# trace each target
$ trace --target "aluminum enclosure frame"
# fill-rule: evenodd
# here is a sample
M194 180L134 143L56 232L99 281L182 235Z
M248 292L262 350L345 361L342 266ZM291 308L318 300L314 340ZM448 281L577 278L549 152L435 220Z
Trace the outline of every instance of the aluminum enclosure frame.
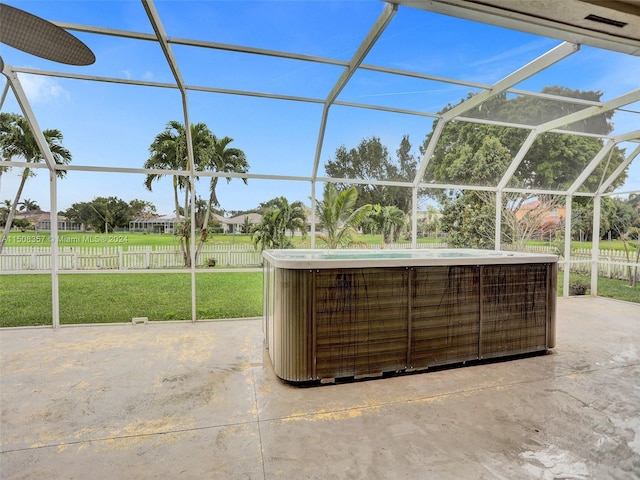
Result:
M192 179L196 176L192 146L188 140L189 169L174 171L98 166L56 165L45 141L35 115L18 77L19 73L96 82L174 89L180 92L185 125L189 125L189 92L236 95L323 105L313 161L306 176L275 175L267 173L239 174L198 172L199 177L236 177L309 183L312 206L312 246L315 247L315 211L316 187L317 183L363 183L406 187L412 191L412 248L417 246L417 199L419 189L459 189L491 191L496 193L496 250L500 250L502 192L548 193L565 196L567 200L566 230L571 230L571 199L575 196L593 196L595 205L594 224L598 224L600 198L613 194L607 190L612 183L634 160L640 152L640 129L613 136L564 131L566 125L640 101L640 88L606 102L594 102L516 89L516 85L525 79L561 61L579 50L579 44L571 42L578 37L561 32L552 26L537 27L537 34L552 35L569 39L490 86L470 81L442 77L364 63L366 56L393 19L399 8L418 8L511 27L523 24L511 19L506 22L488 8L479 14L468 6L473 2L446 0L381 2L382 11L350 60L345 61L290 52L180 38L169 38L153 0L141 0L154 34L150 34L59 22L53 22L66 30L158 43L175 80L172 84L11 66L2 62L2 72L6 80L0 106L4 103L9 87L15 96L35 135L45 160L45 164L0 161L0 167L16 167L43 168L49 171L52 237L57 238L57 189L56 170L150 174L157 173L187 176ZM367 109L436 119L436 127L412 182L334 178L318 176L318 172L331 106ZM208 85L187 85L182 77L179 63L172 52L172 45L187 46L331 65L342 68L343 72L324 98L315 98L242 90L231 90ZM530 130L529 135L499 183L494 186L436 184L425 181L424 175L445 123L453 121L490 123ZM568 190L525 190L507 187L508 183L536 138L547 131L602 138L607 143ZM443 114L427 111L393 108L382 105L348 102L339 100L340 93L358 69L398 76L436 81L482 90L478 94ZM578 104L586 107L578 112L535 126L468 118L464 114L484 101L504 92ZM639 145L595 192L577 192L580 186L614 146L623 142L633 142ZM57 253L52 248L53 327L59 326ZM617 45L615 41L596 39L594 44L601 48L616 48L633 55L640 55L640 51L625 43ZM192 321L197 321L195 290L195 262L191 259L191 285ZM565 295L568 290L570 242L568 237L565 242ZM597 256L593 257L591 294L597 295ZM191 211L191 255L195 253L195 207ZM595 238L593 250L597 251L598 242ZM185 128L189 138L191 129ZM580 37L588 44L590 39Z

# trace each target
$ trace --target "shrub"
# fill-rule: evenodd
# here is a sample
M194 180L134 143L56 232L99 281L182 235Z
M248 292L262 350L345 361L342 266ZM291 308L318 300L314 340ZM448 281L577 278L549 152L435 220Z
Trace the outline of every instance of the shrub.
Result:
M579 279L577 280L572 280L569 285L569 295L573 296L574 295L585 295L590 286L586 281Z

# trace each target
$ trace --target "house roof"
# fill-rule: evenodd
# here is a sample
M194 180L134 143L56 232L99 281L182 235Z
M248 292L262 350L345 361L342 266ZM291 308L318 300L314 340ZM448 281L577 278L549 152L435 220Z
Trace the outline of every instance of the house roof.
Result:
M17 211L15 217L17 219L27 219L30 223L45 222L50 221L51 217L50 212L43 211L39 210L33 211ZM67 221L68 219L66 216L58 214L56 218L60 221Z

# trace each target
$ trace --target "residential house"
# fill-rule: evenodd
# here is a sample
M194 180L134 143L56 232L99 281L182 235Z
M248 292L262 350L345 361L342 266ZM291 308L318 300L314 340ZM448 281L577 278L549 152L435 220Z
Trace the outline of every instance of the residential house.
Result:
M32 210L30 211L22 211L16 212L15 219L25 219L38 230L47 231L51 231L51 219L50 212L39 210ZM71 221L65 216L57 214L58 231L84 231L84 225Z

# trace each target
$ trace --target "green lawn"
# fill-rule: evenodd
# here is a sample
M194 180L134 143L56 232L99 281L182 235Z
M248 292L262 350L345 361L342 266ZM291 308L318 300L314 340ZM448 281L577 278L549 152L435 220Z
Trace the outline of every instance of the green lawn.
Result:
M105 247L108 241L109 246L122 246L125 250L130 246L178 246L177 238L169 234L153 234L122 232L112 233L108 235L91 232L66 232L59 232L58 239L59 246ZM38 232L37 237L33 229L23 232L11 232L7 240L6 246L32 246L36 244L40 246L51 246L51 238L49 232ZM252 244L251 235L214 234L208 242L216 244ZM625 250L621 240L599 242L602 249ZM380 235L360 235L359 239L368 245L379 245L381 241ZM311 240L309 234L305 237L295 236L292 240L294 245L309 244ZM418 244L441 243L445 239L425 238L418 238ZM591 248L591 242L579 242L575 241L571 243L572 248ZM550 246L557 246L557 244L543 241L530 241L529 245ZM628 245L635 251L636 243ZM410 241L400 240L409 243Z
M611 279L604 277L599 277L598 282L598 295L604 297L612 298L636 303L640 303L640 283L633 287L630 286L628 281ZM590 285L591 280L589 275L584 275L572 273L570 279L571 282L580 280ZM558 276L558 296L562 295L563 281L563 274L561 271ZM590 294L590 289L588 289L586 294Z
M602 250L609 250L625 251L624 244L621 240L612 240L611 242L607 240L601 240L598 247ZM534 240L528 242L528 245L537 246L549 246L558 247L560 251L564 251L564 241L563 243ZM587 242L571 241L571 249L592 249L592 242ZM635 253L637 245L637 242L628 242L627 245L630 250Z
M122 246L125 250L130 246L165 246L178 245L178 239L171 234L151 234L123 232L115 232L108 235L92 232L65 232L58 233L58 244L63 247L103 247L107 245L112 246ZM49 232L38 233L37 238L33 230L32 230L24 232L11 232L7 239L6 246L32 246L36 244L40 246L51 246L51 237ZM236 242L241 243L249 243L249 237L241 235L214 236L214 242L222 241L224 237L224 243Z
M131 322L132 317L147 317L151 320L191 320L191 291L190 274L119 274L59 275L60 306L60 324ZM197 319L213 319L262 316L262 272L233 272L229 273L198 273L196 277ZM51 325L51 277L47 275L0 275L0 327L19 326Z
M130 246L178 246L177 238L169 234L153 234L122 232L111 233L107 235L93 232L66 232L59 232L58 239L58 245L65 247L87 247L122 246L125 251ZM14 231L9 234L6 244L8 246L51 246L51 237L49 232L35 232L31 230L23 232ZM209 237L209 244L252 244L251 235L216 234ZM361 235L360 240L371 245L379 245L381 241L380 235ZM293 245L309 244L311 239L308 234L306 237L296 236L292 238ZM420 238L417 243L440 243L443 239Z
M187 320L191 319L190 274L173 274L163 273L130 274L62 274L59 278L61 324L130 322L133 317L148 317L150 321L175 320ZM262 316L262 274L257 272L214 273L210 271L196 274L197 319L214 319ZM51 279L49 275L0 275L0 327L51 325ZM632 288L624 281L599 278L599 295L633 302L640 303L640 285ZM580 279L589 283L589 276L572 274L572 280ZM562 272L558 279L558 295L562 295Z

